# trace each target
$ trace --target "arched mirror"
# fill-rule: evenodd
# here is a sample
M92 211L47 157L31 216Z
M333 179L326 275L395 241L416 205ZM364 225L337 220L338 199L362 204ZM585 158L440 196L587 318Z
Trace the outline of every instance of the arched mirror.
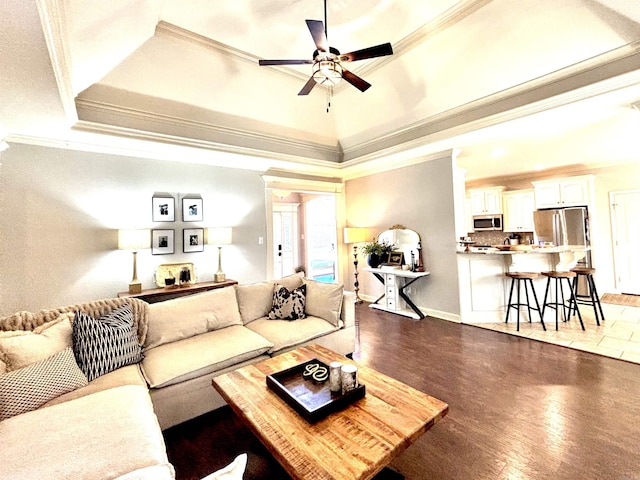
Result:
M394 251L402 251L404 254L404 262L407 264L411 264L411 251L417 256L420 237L418 233L401 225L394 225L393 227L379 234L378 239L380 243L385 242L394 245Z

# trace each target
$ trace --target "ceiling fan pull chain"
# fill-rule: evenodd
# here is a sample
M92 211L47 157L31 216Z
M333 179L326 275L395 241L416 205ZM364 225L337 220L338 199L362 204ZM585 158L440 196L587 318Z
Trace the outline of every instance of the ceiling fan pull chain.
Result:
M326 95L327 97L327 113L329 113L331 105L331 100L333 93L333 86L328 86Z

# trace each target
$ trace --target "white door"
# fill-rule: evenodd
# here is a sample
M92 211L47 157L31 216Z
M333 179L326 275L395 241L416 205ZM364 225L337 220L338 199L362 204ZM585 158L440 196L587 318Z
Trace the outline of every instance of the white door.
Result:
M640 250L636 247L640 234L640 191L624 191L622 192L611 192L610 197L612 225L614 248L614 259L616 278L616 287L622 293L640 295Z
M298 262L298 227L297 214L298 204L273 204L273 234L274 256L274 278L277 279L293 274Z

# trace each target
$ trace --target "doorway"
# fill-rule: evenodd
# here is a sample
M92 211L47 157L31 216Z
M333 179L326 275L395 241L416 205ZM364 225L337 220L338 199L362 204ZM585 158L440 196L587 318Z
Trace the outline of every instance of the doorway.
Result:
M299 259L298 211L299 203L275 203L272 210L274 256L273 260L274 270L274 279L278 279L295 273Z
M640 216L640 190L633 191L610 192L610 207L611 211L616 287L621 293L640 295L640 271L637 267L640 263L640 252L637 247L637 240L640 236L640 224L637 220Z
M332 283L337 280L337 241L336 208L334 195L312 197L305 202L306 238L307 277L321 282Z

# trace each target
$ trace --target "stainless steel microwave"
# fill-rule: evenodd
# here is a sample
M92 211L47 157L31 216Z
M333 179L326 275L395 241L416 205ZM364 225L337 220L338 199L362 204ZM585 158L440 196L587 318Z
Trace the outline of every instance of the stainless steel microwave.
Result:
M482 216L473 216L473 223L474 231L503 231L503 215L484 215Z

